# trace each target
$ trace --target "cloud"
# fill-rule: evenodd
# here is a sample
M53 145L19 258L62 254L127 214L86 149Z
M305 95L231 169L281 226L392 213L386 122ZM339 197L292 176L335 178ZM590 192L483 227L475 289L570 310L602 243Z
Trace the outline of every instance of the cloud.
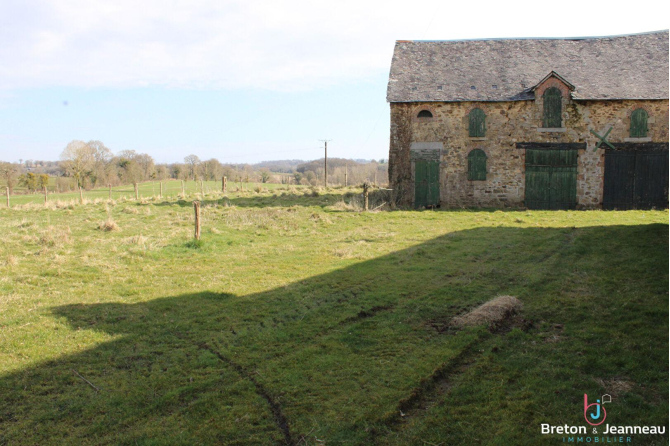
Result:
M53 2L31 2L0 7L3 20L0 78L0 84L6 88L45 86L116 87L159 85L173 87L298 89L369 76L379 70L387 70L394 38L369 37L382 23L375 24L375 9L358 7L356 2L319 4L312 1L265 2L255 1L196 3L189 1L137 1L118 0L114 2L73 0Z
M463 38L519 35L519 28L500 18L511 13L508 2L470 3L426 0L418 2L348 0L332 1L306 0L235 0L208 2L189 0L114 0L31 0L0 3L0 89L54 86L113 87L163 86L177 88L257 88L275 90L298 90L370 78L388 70L394 42L398 39ZM526 32L545 35L552 31L535 2L525 1L515 4L516 16L527 14L530 19L525 25ZM612 29L612 24L598 3L590 10L584 10L580 16L597 15ZM569 35L565 20L558 20L555 29L559 35ZM588 31L579 34L586 35L599 32L590 20Z

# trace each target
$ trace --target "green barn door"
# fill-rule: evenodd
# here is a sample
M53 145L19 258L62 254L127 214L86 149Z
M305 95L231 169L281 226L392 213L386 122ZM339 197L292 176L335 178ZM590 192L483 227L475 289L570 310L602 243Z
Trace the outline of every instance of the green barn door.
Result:
M439 205L439 162L435 161L416 160L415 163L415 208L430 207Z
M577 154L577 150L553 149L526 149L525 194L525 205L531 209L547 209L551 210L564 209L574 209L576 204Z
M668 150L663 151L645 152L637 152L636 157L635 182L635 204L637 209L650 209L654 208L663 209L668 209L668 188L669 164Z
M619 210L634 209L668 208L668 150L646 150L642 148L637 150L605 150L605 161L603 197L603 209L615 209Z
M614 209L622 210L633 209L634 205L635 165L636 154L632 151L626 151L616 152L608 149L605 153L605 161L603 191L603 209L613 210Z

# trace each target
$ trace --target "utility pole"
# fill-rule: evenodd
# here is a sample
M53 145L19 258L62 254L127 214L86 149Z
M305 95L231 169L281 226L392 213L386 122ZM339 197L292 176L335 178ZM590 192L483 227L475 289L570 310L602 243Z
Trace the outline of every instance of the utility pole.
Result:
M327 169L327 142L332 140L320 140L324 142L324 187L328 188L327 187L327 180L328 176Z

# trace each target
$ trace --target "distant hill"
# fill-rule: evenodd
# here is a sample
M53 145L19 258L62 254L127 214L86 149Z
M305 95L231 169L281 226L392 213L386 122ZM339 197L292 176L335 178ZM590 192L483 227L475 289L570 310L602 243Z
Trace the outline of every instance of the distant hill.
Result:
M323 166L325 159L321 158L316 160L284 160L264 161L257 163L249 164L254 170L267 169L272 172L283 173L288 173L299 172L303 173L307 171L316 171ZM332 158L328 158L329 169L334 168L348 166L352 167L359 165L369 164L378 161L371 159L356 159Z

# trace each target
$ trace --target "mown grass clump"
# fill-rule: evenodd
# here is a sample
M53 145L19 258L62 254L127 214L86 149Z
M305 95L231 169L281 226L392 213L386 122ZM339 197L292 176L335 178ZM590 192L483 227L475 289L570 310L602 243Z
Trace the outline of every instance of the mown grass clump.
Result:
M107 219L99 223L98 228L99 229L106 232L119 230L120 229L116 222L110 217L107 218Z
M457 316L452 320L452 324L457 327L462 327L484 325L498 324L519 312L523 306L521 302L514 296L499 296L462 315Z
M71 242L71 231L69 226L59 227L60 226L49 225L44 229L39 232L39 243L46 247L59 247Z

